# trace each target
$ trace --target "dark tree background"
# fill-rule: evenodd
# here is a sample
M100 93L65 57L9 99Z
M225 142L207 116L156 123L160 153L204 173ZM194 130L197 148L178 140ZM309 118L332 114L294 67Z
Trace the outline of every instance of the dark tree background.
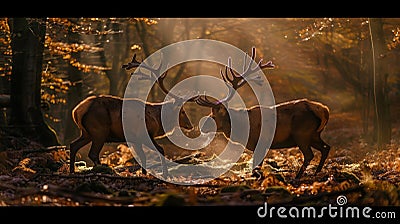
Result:
M92 18L88 17L64 18L50 17L46 18L0 18L0 107L1 111L0 130L0 205L127 205L131 206L178 205L260 205L267 201L269 205L334 205L339 197L346 196L348 205L373 206L400 206L400 120L398 115L400 111L400 18L133 18ZM321 136L332 148L321 172L313 175L321 155L318 150L301 180L295 180L296 171L301 167L304 157L296 147L269 151L256 179L249 170L248 162L253 154L245 150L239 161L225 174L209 182L193 186L184 186L165 183L150 175L142 175L130 149L123 144L107 144L102 148L100 159L103 166L94 166L87 156L89 143L78 152L75 175L69 173L69 143L79 135L79 130L72 120L71 111L82 99L92 95L107 94L123 96L127 90L140 93L141 88L125 89L133 71L122 70L122 65L130 61L135 53L139 62L167 45L182 41L202 38L221 41L235 46L248 54L254 46L257 50L256 60L272 61L276 68L263 71L272 89L276 103L303 98L322 102L330 108L329 120ZM229 140L219 133L217 139L198 153L180 148L164 137L156 139L164 148L166 157L178 162L200 164L218 157ZM209 75L221 78L220 72L224 65L200 61L173 66L164 81L167 90L190 76ZM193 124L197 125L201 117L209 114L210 109L188 102L185 107ZM244 86L237 91L249 107L258 103L248 86ZM166 95L155 84L148 98L149 102L161 102ZM186 55L192 52L182 51Z
M46 19L36 19L14 18L9 20L9 24L11 33L12 61L11 90L10 104L11 106L11 127L20 134L28 137L35 141L37 141L45 146L53 146L59 144L56 134L44 121L42 114L41 101L41 83L44 43L46 31Z
M387 43L385 38L383 26L384 26L383 19L381 18L373 18L369 20L370 22L371 40L373 44L373 58L374 56L373 74L374 86L373 84L375 112L374 127L374 138L377 142L379 148L384 148L385 145L390 143L392 130L390 110L389 88L388 84L389 70L390 61L388 56Z

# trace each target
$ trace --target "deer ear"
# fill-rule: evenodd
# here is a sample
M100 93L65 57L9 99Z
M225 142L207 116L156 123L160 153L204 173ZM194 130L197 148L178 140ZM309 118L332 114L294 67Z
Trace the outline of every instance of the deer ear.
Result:
M221 114L219 115L225 116L227 113L226 107L224 105L220 105L218 109L218 114Z

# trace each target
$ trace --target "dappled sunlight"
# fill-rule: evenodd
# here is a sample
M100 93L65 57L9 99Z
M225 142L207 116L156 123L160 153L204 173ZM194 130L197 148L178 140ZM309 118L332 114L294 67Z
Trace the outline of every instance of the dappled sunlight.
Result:
M313 175L320 154L315 151L315 156L305 174L300 180L294 179L296 172L302 163L302 155L298 148L293 148L274 150L269 151L260 170L261 176L254 176L250 168L252 153L246 150L235 164L225 164L232 167L220 176L206 182L196 177L194 172L191 178L179 179L180 165L170 168L171 172L175 172L176 181L192 184L187 186L170 184L159 180L150 174L143 175L129 148L125 145L116 145L116 149L112 152L103 154L102 159L103 167L93 167L83 161L77 160L76 175L70 176L65 166L68 160L66 151L61 148L39 153L28 153L21 161L17 155L18 151L2 154L0 164L7 164L11 169L8 174L4 172L0 177L2 181L0 187L9 186L18 191L13 191L6 194L2 193L2 204L9 205L13 204L28 205L49 204L81 206L86 205L134 205L138 206L159 205L173 201L179 205L257 205L265 201L271 204L300 205L314 203L318 205L325 205L335 200L338 195L345 194L349 204L366 205L400 205L397 188L400 181L399 161L400 149L399 144L393 144L386 150L375 150L373 145L364 144L361 149L356 141L354 146L343 148L334 148L329 155L325 165L320 173ZM204 164L213 159L218 159L218 154L212 148L226 144L226 140L219 139L211 144L204 152L178 155L174 155L174 161L184 164ZM211 163L203 168L211 170L219 169ZM41 187L43 182L47 184L46 189L34 190L36 185ZM21 195L17 192L31 190L31 195ZM50 164L48 159L52 160L52 169L43 168L45 164ZM24 179L35 177L28 184Z
M347 205L372 206L400 206L400 82L398 68L400 37L399 18L123 18L116 18L0 18L0 107L0 206L197 206L258 206L263 204L289 206L323 206L336 204L339 197L345 196ZM261 153L253 148L259 143L266 144L270 135L252 139L246 147L236 141L250 130L253 138L266 119L269 130L275 130L274 141L259 167L253 167L253 160L257 161ZM163 101L168 98L169 109L180 106L178 126L168 129L161 123L172 114L162 116ZM103 94L116 101L91 102L72 112L86 97L97 99ZM279 115L265 119L256 108L262 104L267 111L279 107ZM122 102L142 103L152 109L141 111L142 107L134 107L127 111L121 108ZM259 64L246 70L247 55ZM144 96L143 100L122 101L123 96ZM122 121L127 114L135 114L128 127ZM141 164L139 144L143 146L146 164ZM154 54L159 63L153 65L148 60ZM159 49L178 46L174 51L168 52ZM302 98L316 103L297 104ZM182 43L194 43L188 51ZM127 138L131 131L137 143ZM218 45L201 45L207 40ZM76 142L80 133L86 139ZM272 92L263 92L265 87L270 87ZM14 32L20 29L28 32Z

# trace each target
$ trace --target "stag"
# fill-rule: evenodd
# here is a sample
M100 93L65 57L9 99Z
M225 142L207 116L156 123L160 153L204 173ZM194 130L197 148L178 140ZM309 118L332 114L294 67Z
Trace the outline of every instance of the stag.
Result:
M254 152L256 148L258 141L263 140L260 137L262 118L261 114L267 114L276 109L276 127L271 144L270 149L278 149L294 147L298 147L302 152L304 159L303 163L296 175L296 180L301 177L314 156L311 146L321 152L321 158L314 174L320 173L330 150L330 146L321 139L321 133L324 129L329 119L329 108L321 103L305 99L299 99L278 104L271 106L256 105L249 108L228 108L227 103L233 96L237 89L247 83L244 79L254 72L255 69L251 69L250 63L243 73L238 74L232 69L230 58L224 72L221 69L221 75L229 89L229 93L224 99L217 101L210 101L205 94L195 100L197 104L211 108L211 112L203 124L200 130L205 133L212 131L211 119L214 119L217 127L217 132L223 132L224 135L234 141L231 135L231 122L241 122L240 119L243 118L242 113L247 112L249 119L249 126L250 133L245 145L247 149ZM261 64L261 59L258 65L262 70L263 68L274 67L272 63ZM254 60L255 56L255 48L253 48L251 59Z
M151 75L146 79L152 79L156 81L164 93L172 96L171 100L155 103L147 102L137 98L123 98L109 95L89 96L78 104L72 111L72 117L81 132L79 137L70 144L70 173L75 173L75 158L78 150L92 141L88 156L95 165L100 165L99 155L105 142L126 142L126 137L123 130L122 113L123 102L127 105L127 114L132 117L132 123L128 124L128 128L127 133L134 139L133 148L139 157L142 164L142 173L147 175L146 166L146 157L143 149L143 145L159 152L161 160L163 176L165 177L169 174L165 161L163 148L156 142L155 138L166 134L172 130L167 130L162 126L161 115L162 107L174 114L179 113L178 118L180 127L188 130L194 129L191 122L182 106L187 101L194 101L194 97L180 97L169 92L164 86L163 81L166 75L166 72L157 78L156 75L159 71L161 67L155 69L136 60L136 53L130 62L121 66L127 70L140 66L151 71ZM141 79L146 78L143 73L138 73ZM145 127L139 124L145 123Z

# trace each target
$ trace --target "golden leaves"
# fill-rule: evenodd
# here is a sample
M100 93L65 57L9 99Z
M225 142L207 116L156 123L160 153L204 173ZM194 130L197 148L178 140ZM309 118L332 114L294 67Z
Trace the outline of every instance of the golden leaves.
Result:
M390 43L388 43L388 49L391 50L395 49L399 44L400 46L400 27L396 27L396 29L393 29L391 32L393 33L393 37Z
M47 26L48 26L50 30L56 29L67 30L72 33L79 33L87 35L87 34L96 35L103 35L120 33L123 31L117 30L105 29L108 27L104 26L100 27L99 25L109 23L110 21L115 22L127 20L123 18L48 18L47 22Z
M131 46L130 49L133 50L141 50L141 46L137 44L135 44Z
M154 25L158 24L158 20L160 19L143 18L134 18L134 20L138 21L142 21L147 25Z
M75 53L84 51L92 53L103 51L105 49L98 47L92 46L88 44L69 43L54 41L51 36L46 35L45 42L45 47L49 48L50 53L58 55L64 55L70 53Z
M0 76L10 76L11 74L11 58L12 54L11 45L11 39L10 30L8 24L8 19L6 18L0 18L0 54L2 59L0 59L1 64L0 71Z
M112 69L109 67L105 67L101 66L91 65L84 64L75 59L71 59L70 61L69 59L69 63L73 66L80 70L81 70L86 73L93 72L97 74L104 75L105 73L104 71Z
M37 172L29 167L29 166L31 162L31 159L29 158L25 158L23 159L19 162L18 166L14 167L12 171L15 172L13 171L17 171L19 170L24 172L29 173L35 174Z

